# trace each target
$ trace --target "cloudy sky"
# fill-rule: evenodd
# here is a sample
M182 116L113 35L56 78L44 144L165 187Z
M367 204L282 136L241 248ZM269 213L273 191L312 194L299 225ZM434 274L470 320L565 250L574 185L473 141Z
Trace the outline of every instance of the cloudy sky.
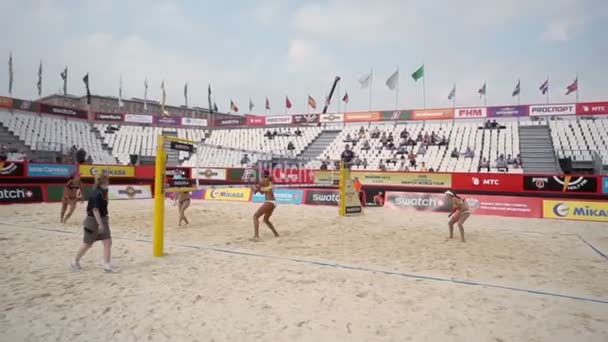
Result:
M43 95L57 92L61 86L60 71L68 64L70 75L68 93L84 95L82 76L90 71L92 92L117 97L120 75L123 79L124 97L143 97L145 77L150 85L149 98L159 98L161 80L165 80L170 104L183 104L183 86L189 82L190 103L206 107L207 84L211 82L215 99L220 109L227 110L231 98L245 111L250 97L256 105L254 112L263 113L264 99L268 95L275 114L283 114L286 94L294 104L292 113L305 112L308 92L321 104L335 76L341 76L340 96L347 90L350 98L348 110L368 110L369 89L361 89L358 80L373 68L373 108L378 109L395 109L395 93L386 87L385 80L399 67L399 108L419 108L423 106L422 82L415 83L410 76L424 62L426 71L426 107L451 106L446 97L455 82L457 91L457 106L474 106L482 104L476 91L487 81L487 105L512 104L517 100L510 96L517 80L521 79L521 103L545 102L537 87L550 75L551 102L571 102L576 96L564 96L565 87L579 74L580 101L608 100L608 0L368 0L283 1L279 0L236 1L108 0L2 0L0 4L0 20L3 32L0 53L4 65L0 72L0 94L8 94L8 55L13 52L15 76L14 97L35 98L38 63L43 60Z

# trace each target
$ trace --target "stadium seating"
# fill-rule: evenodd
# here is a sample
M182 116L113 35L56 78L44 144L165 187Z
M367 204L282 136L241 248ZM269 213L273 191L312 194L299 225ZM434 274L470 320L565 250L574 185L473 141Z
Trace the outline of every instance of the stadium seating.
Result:
M590 151L594 151L599 154L604 164L608 164L608 118L603 118L583 119L574 117L561 120L550 121L551 132L556 153L561 157L566 156L570 156L575 161L583 161L592 159Z

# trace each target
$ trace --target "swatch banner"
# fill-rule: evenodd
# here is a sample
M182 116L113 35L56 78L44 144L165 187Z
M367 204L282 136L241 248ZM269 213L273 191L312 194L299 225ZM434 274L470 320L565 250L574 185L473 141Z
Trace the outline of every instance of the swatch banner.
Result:
M386 121L400 121L411 120L412 116L412 112L411 111L401 110L396 110L394 111L382 111L381 114L381 120Z
M0 204L26 203L37 202L42 202L44 198L42 186L38 185L20 185L4 184L0 184Z
M579 115L597 115L608 114L608 102L593 102L589 103L581 103L577 104L576 113Z
M13 100L12 104L14 109L26 111L38 112L40 108L40 104L38 102L34 102L23 100L17 99L13 99Z
M487 109L488 117L495 117L493 118L502 117L520 117L529 115L529 106L525 105L517 105L515 106L488 107Z
M295 124L315 124L319 122L320 120L320 115L318 114L298 114L292 116L292 123Z
M473 108L459 108L455 109L455 118L486 118L487 116L487 108L485 107L477 107Z
M55 115L59 115L69 117L86 119L88 114L84 111L76 109L62 107L54 106L46 104L40 104L40 112Z
M534 105L530 106L530 116L549 116L570 115L574 115L576 112L576 104L560 104L558 105Z
M266 117L265 124L268 125L284 125L291 124L292 122L292 117L289 115L286 116L284 115L282 116L270 116Z
M254 126L262 126L266 124L266 117L262 116L251 115L247 115L246 118L247 121L247 125ZM290 124L291 122L291 117L290 119Z
M320 118L320 122L323 123L340 123L344 121L344 114L338 114L332 113L330 114L321 114Z
M205 127L209 124L208 123L207 119L194 118L186 117L182 117L181 120L181 124L185 126L198 126Z
M217 119L215 121L215 126L225 127L230 126L242 126L246 124L246 119L243 117L237 117L233 118Z
M414 110L413 115L413 120L435 120L452 119L454 115L454 110L450 108L451 109L436 109L418 110Z
M123 120L123 114L117 113L105 113L97 112L95 115L95 120L103 121L122 122Z
M124 121L127 122L137 123L146 124L152 124L154 120L152 116L150 115L130 114L125 114L124 117Z
M362 122L377 121L381 120L381 113L379 112L350 112L352 113L348 113L344 114L344 121L347 122Z
M154 124L167 125L180 125L181 119L180 121L180 117L172 117L158 116L154 116L153 118L153 122Z

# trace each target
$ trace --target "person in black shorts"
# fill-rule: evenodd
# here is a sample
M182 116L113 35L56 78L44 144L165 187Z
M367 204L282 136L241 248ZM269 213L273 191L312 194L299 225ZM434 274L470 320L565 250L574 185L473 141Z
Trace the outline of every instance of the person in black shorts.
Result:
M108 216L108 197L109 179L107 174L103 174L95 176L95 181L94 188L89 198L87 208L87 216L83 223L84 235L83 242L78 251L75 258L71 264L72 271L81 271L80 260L84 255L92 246L95 241L102 241L103 245L104 272L115 272L110 262L111 258L111 250L112 242Z
M341 160L343 161L346 168L350 168L352 166L355 155L353 151L351 150L349 145L348 144L345 146L345 150L342 152L341 156Z

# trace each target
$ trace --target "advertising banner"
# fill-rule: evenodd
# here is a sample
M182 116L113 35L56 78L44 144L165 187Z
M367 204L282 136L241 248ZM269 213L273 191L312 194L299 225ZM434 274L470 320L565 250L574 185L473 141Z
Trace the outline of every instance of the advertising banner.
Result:
M295 124L314 124L319 123L320 119L320 115L318 114L298 114L292 116L292 123Z
M262 126L266 124L266 117L262 116L248 115L246 117L246 121L247 125L252 126ZM290 124L291 122L291 116L290 118Z
M306 189L306 195L305 204L314 205L325 205L338 206L339 202L339 194L338 190L320 189Z
M153 124L165 125L169 125L173 126L180 125L181 121L181 117L173 117L157 116L153 116Z
M12 98L0 96L0 107L9 108L13 108L13 100Z
M602 186L603 192L604 194L608 194L608 177L604 176L602 180Z
M304 190L294 189L274 189L273 191L277 203L282 204L303 204L304 194ZM252 201L257 203L261 203L265 201L265 195L263 194L257 193L252 196Z
M25 100L15 99L13 99L12 104L13 108L19 110L35 112L38 112L40 108L40 104L37 102L33 102Z
M362 122L377 121L381 120L381 113L379 112L352 112L348 113L344 113L344 121L347 122Z
M543 200L543 218L572 220L608 222L608 201L583 201L561 200Z
M235 118L231 118L217 119L215 121L215 126L223 127L234 126L241 126L246 124L246 121L244 117L233 117Z
M62 200L65 186L64 184L50 184L46 186L46 202L57 202ZM82 185L81 191L84 191L83 198L86 202L93 188L89 185Z
M341 114L331 113L329 114L321 114L320 117L320 122L323 123L340 123L344 121L344 114Z
M599 115L608 114L608 102L592 102L588 103L577 103L576 114L581 115Z
M382 111L381 114L381 120L386 121L400 121L411 120L412 118L412 113L411 111L401 110L396 110L394 111Z
M62 177L67 178L74 174L78 169L76 165L72 164L27 164L27 177Z
M198 171L198 179L201 180L221 180L223 181L227 179L227 175L226 170L225 168L199 168Z
M153 116L149 115L131 114L125 114L124 117L124 121L127 122L145 124L152 124L154 120Z
M186 117L182 117L181 120L181 125L186 126L194 126L205 127L209 124L208 123L207 119L194 118Z
M447 108L445 109L438 109L416 110L413 111L413 120L433 120L452 119L454 116L454 110L451 108Z
M464 118L486 118L487 116L487 108L485 107L476 107L472 108L459 108L455 109L455 118L459 119Z
M530 191L561 192L569 192L592 193L597 192L597 186L598 186L596 177L590 176L524 176L524 190Z
M282 116L270 116L266 117L265 122L266 125L287 125L292 123L292 116L288 115L284 115Z
M488 107L487 110L488 117L498 118L501 117L517 117L528 116L529 112L529 106L525 105L517 105L515 106L506 106L492 107Z
M205 193L205 200L229 201L244 202L249 202L251 195L251 188L208 188Z
M490 191L513 192L521 192L523 189L523 175L517 174L491 173L481 173L477 174L463 173L454 173L452 176L452 188L460 190L471 190Z
M0 162L0 178L7 177L25 177L25 167L24 163L20 162Z
M312 184L315 182L315 178L314 171L303 167L299 167L295 166L291 168L287 166L285 167L278 166L270 169L263 169L269 172L273 179L273 182L277 184Z
M81 110L69 108L54 106L46 104L40 104L40 111L47 114L58 115L75 118L79 118L86 119L87 117L87 112Z
M25 203L42 202L44 198L42 186L38 185L20 185L4 184L0 184L0 204L8 204Z
M152 198L151 189L149 185L110 185L108 192L108 198L111 200L120 200L143 199L148 199Z
M575 115L576 111L576 104L559 104L557 105L534 105L530 106L530 116L549 116L570 115Z
M447 212L451 210L451 202L447 200L446 196L442 194L414 193L398 192L387 192L385 199L385 207L400 209L412 209L420 211Z
M332 185L337 185L339 181L339 172L337 171L329 171L315 170L313 173L315 181L315 183L321 184Z
M167 182L167 183L177 175L178 176L184 179L190 179L191 177L191 169L186 167L167 167L165 171L165 175Z
M82 177L93 177L99 173L106 172L110 178L118 178L122 177L126 178L130 177L134 177L135 174L133 166L106 165L85 165L81 164L79 167L79 171Z
M95 120L101 121L122 122L124 118L123 119L123 114L117 113L108 113L96 112L95 115Z
M452 187L451 174L435 173L409 173L387 172L352 171L352 177L358 177L363 185L382 185L393 186L416 187L421 187L434 188L432 187L448 188Z

